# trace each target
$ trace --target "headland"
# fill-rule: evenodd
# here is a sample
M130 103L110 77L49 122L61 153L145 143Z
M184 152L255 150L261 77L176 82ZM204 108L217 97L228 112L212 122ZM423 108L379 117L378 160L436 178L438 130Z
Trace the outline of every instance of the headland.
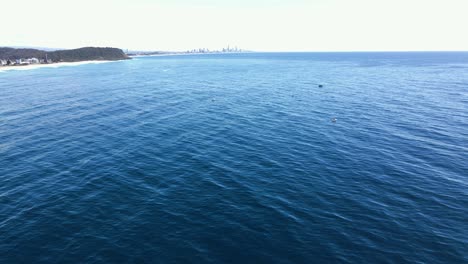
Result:
M0 69L3 67L16 67L46 64L67 63L73 63L95 61L114 61L132 59L124 53L121 49L106 47L87 47L75 49L63 50L47 51L36 49L18 49L5 47L0 49Z

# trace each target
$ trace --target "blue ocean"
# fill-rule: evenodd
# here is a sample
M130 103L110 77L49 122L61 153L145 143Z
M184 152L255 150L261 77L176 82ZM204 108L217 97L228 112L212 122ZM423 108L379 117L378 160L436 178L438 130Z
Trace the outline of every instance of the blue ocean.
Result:
M63 67L0 72L0 263L432 263L468 263L468 52L385 52L379 53L258 53L139 57L126 61Z

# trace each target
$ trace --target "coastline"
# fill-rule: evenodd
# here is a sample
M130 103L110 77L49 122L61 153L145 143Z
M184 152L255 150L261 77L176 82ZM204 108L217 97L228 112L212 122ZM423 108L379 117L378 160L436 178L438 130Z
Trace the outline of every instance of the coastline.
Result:
M235 54L252 53L256 53L254 52L221 52L193 53L179 52L181 53L169 53L153 54L129 55L130 58L147 57L155 57L174 56L178 56L197 55L211 55L230 54Z
M108 60L99 61L93 60L89 60L91 61L68 62L60 62L48 64L36 64L20 66L0 66L0 72L12 71L19 70L19 71L24 70L31 70L43 68L55 68L64 67L77 66L89 64L99 64L104 63L115 62L116 61Z
M128 56L133 59L133 58L150 57L158 57L175 56L183 56L190 55L192 54L184 53L169 53L165 54L152 54L138 55L134 55Z

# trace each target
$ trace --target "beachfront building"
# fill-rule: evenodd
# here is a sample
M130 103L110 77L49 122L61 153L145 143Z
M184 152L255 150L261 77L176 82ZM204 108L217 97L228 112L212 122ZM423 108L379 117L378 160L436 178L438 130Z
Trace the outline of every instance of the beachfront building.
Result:
M31 58L29 59L28 60L29 64L39 64L40 63L39 59L35 58Z
M0 60L0 66L6 66L7 65L7 61L5 60Z
M50 59L40 59L39 62L41 64L51 64L52 62L52 60Z
M40 60L36 58L30 58L24 59L26 58L22 58L18 60L16 60L16 64L22 65L39 64L40 62Z

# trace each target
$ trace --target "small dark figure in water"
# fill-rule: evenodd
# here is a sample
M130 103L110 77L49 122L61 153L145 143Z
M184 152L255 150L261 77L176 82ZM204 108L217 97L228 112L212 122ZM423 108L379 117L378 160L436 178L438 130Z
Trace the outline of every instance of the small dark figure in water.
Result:
M320 85L317 86L320 88L322 88L324 86L320 84Z
M336 123L337 119L336 118L332 118L331 121L331 122Z

